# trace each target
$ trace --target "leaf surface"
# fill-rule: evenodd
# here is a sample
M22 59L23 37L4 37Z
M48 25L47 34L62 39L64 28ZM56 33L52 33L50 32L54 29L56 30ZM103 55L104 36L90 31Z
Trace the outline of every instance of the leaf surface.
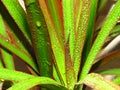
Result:
M31 36L30 31L27 20L26 15L24 11L17 0L2 0L0 1L1 5L1 10L3 13L2 8L4 11L4 7L3 9L4 6L12 18L19 28L24 34L26 38L27 38L30 43L31 43Z
M54 58L54 63L57 70L57 72L60 72L58 74L61 80L62 81L63 81L66 86L66 77L65 72L66 74L65 69L65 57L64 52L65 54L63 43L59 40L58 33L57 33L54 25L51 19L49 12L47 8L46 2L43 0L39 0L39 4L44 16L47 26L50 38L51 44L53 45L51 45L55 59Z
M33 77L33 76L25 73L12 70L4 69L0 69L0 79L7 80L16 81L16 82L20 81Z
M92 88L99 90L119 90L120 88L119 86L114 83L109 81L105 79L101 76L98 74L92 73L90 74L89 74L84 78L83 83L91 87Z
M90 12L91 0L81 0L80 4L81 6L82 4L80 13L79 16L80 14L79 18L77 18L79 22L78 23L77 27L75 28L77 28L75 40L75 44L74 55L74 69L76 77L77 77L81 63L82 53L85 41L86 37L86 34L88 26L88 22L90 14Z
M99 72L99 74L106 75L120 75L120 68L115 68L117 69L110 69L103 71Z
M45 77L35 77L28 79L24 81L20 82L19 83L14 85L7 90L26 90L31 88L37 85L41 85L42 87L47 88L53 90L67 90L67 89L55 81L49 78Z
M120 17L120 9L119 11L120 7L119 3L120 5L120 0L118 0L112 11L110 13L104 24L104 25L98 35L95 41L89 54L83 68L81 73L80 80L84 78L86 76L90 69L96 56L100 50L102 46L103 45L105 40L109 34L112 28L113 28Z
M6 68L13 69L14 69L14 62L13 59L14 61L12 54L11 54L7 51L1 48L1 52L2 58ZM3 20L1 14L0 16L0 26L1 24L0 34L7 38L8 40L9 38L9 36L7 34L7 30L5 28L5 24Z
M44 18L44 17L40 9L39 10L38 1L36 0L25 0L25 2L27 14L29 21L29 22L31 29L32 40L33 46L37 60L38 68L39 66L39 71L41 75L41 76L52 77L52 58L51 47L48 32Z
M31 56L28 55L28 54L21 50L17 48L13 45L7 41L2 37L0 37L0 45L7 49L8 50L12 53L13 53L23 60L25 62L30 66L37 72L37 68L36 65Z

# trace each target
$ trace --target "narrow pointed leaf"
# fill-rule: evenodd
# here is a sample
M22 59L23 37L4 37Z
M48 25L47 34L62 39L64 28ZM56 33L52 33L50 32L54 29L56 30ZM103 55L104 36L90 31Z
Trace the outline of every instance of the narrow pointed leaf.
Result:
M14 63L13 59L14 61L12 54L11 54L5 50L1 50L2 58L6 68L11 69L15 69Z
M14 47L21 51L23 53L29 56L30 58L34 58L33 54L28 52L27 50L23 44L23 42L19 40L15 33L14 33L12 29L4 19L4 18L1 17L1 27L0 32L1 30L0 35L1 39L5 39L3 40L9 43ZM8 67L12 69L16 68L14 66L14 65L13 58L14 60L13 55L14 54L15 55L17 54L11 53L10 53L9 49L8 52L5 48L1 47L2 48L1 52L2 56L2 58L6 67L8 68ZM32 54L32 57L31 56Z
M10 69L14 69L14 66L13 57L10 53L5 50L1 48L1 52L3 61L4 61L5 67ZM0 17L0 26L1 24L0 34L8 38L10 37L8 36L7 33L5 29L5 25L3 21L1 14Z
M118 26L117 24L111 32L109 36L109 38L113 38L117 36L118 35L120 35L120 25L118 23Z
M12 53L13 53L23 60L25 62L30 66L36 71L37 71L37 68L34 61L33 61L32 57L27 54L23 51L17 48L3 38L1 36L0 38L0 45L7 49L8 50Z
M1 0L0 2L1 4L0 5L2 6L2 4L3 4L10 15L18 26L20 30L24 33L25 37L27 38L30 43L31 41L31 36L29 31L30 31L27 20L26 21L26 16L24 11L17 0ZM0 6L1 9L2 11L2 7L1 8Z
M114 83L109 81L105 79L101 76L98 74L92 73L90 74L89 74L84 78L83 83L90 87L95 89L98 90L119 90L120 88L119 86Z
M62 84L64 84L64 82L62 83L63 82L59 80L61 80L59 76L56 68L55 67L54 65L53 68L53 76L55 80L56 81Z
M86 61L84 66L82 70L81 77L80 75L80 80L84 78L89 71L91 67L96 56L104 43L104 42L106 38L109 34L109 33L111 30L115 25L117 21L120 17L120 0L118 0L112 11L110 13L104 24L104 25L98 35L95 41L89 54Z
M74 6L73 1L74 0L64 0L62 1L63 9L63 13L64 21L63 19L64 25L64 30L65 42L69 41L70 55L70 56L73 60L73 55L74 51L73 53L74 49L75 36L74 23L74 11L73 4Z
M80 15L82 8L82 2L83 4L82 0L74 0L74 22L75 34L77 33L77 28L79 24L80 16Z
M1 1L0 2L0 10L1 14L4 19L6 28L9 35L11 36L12 42L14 42L19 45L18 46L20 45L21 48L21 45L23 49L24 47L30 55L31 54L32 57L36 57L35 56L33 52L33 48L31 44L31 39L30 28L29 28L27 20L26 15L22 8L19 4L17 0L11 0L9 3L9 0L7 1L8 0L3 1L5 0ZM10 35L9 33L10 31Z
M46 1L48 8L49 11L53 22L57 33L60 41L63 43L63 37L64 39L63 31L64 33L63 23L63 19L62 8L62 4L60 0L46 0Z
M0 26L1 24L0 28L1 26L0 33L1 35L6 38L6 40L10 41L12 43L16 46L25 50L26 50L23 44L13 32L12 29L7 23L4 19L0 13Z
M88 27L86 35L86 39L84 48L83 53L83 59L84 61L83 62L85 62L87 56L90 50L92 42L94 29L94 25L96 17L97 6L98 0L91 0L91 2L90 15L88 25ZM84 64L85 63L83 63L83 64Z
M0 26L1 24L0 29L0 34L1 34L7 37L7 34L5 30L5 27L2 16L1 15L0 13Z
M54 62L55 64L56 69L57 67L57 72L60 72L58 73L59 77L61 77L62 80L60 81L63 81L66 86L66 82L65 69L65 60L64 51L64 47L61 45L63 45L62 42L61 43L58 37L58 35L55 28L53 23L50 17L49 13L47 9L46 2L43 0L39 0L39 4L42 11L44 15L45 19L48 29L48 30L50 37L51 42L52 46L51 44L55 58Z
M0 69L0 79L7 80L15 81L16 82L20 81L33 77L33 76L28 74L16 71L12 70L4 69Z
M81 8L81 12L79 18L78 17L79 21L78 26L75 28L77 28L77 32L76 36L75 40L76 39L75 43L74 58L74 69L76 76L77 77L79 70L81 61L82 53L83 48L86 36L86 34L88 26L88 22L90 14L90 12L91 0L83 0L81 1L82 5Z
M13 85L12 87L7 90L26 90L31 88L37 85L40 85L44 87L45 88L47 88L53 90L67 90L67 89L55 81L49 78L45 77L35 77L28 79L18 83L18 84Z
M107 3L109 1L105 0L100 0L99 3L98 12L99 12L104 9L104 7Z
M68 89L72 90L74 88L75 83L77 82L77 78L75 77L74 67L73 67L73 61L71 60L71 56L70 56L69 41L65 44L65 66L66 66L66 80L67 80L67 87L68 87ZM69 39L68 39L69 40Z
M74 84L76 81L76 79L74 75L73 60L74 43L75 37L74 22L74 10L73 5L74 7L73 0L62 0L63 12L63 16L64 30L65 45L65 59L66 73L67 87L72 90L74 88Z
M34 49L37 59L37 61L39 69L41 75L44 76L51 77L52 75L52 57L50 42L48 33L45 21L42 13L40 9L39 10L38 1L36 0L25 0L26 8L29 21L29 22L31 26L32 41L33 43Z
M111 39L111 42L106 45L104 49L101 50L101 51L96 58L99 59L94 62L96 62L102 59L103 63L104 62L106 58L106 62L107 60L111 60L115 58L119 57L120 50L113 50L118 46L120 39L120 35L116 36L112 41ZM109 37L108 36L108 38L109 38ZM112 51L114 52L111 52Z
M115 68L117 69L111 69L99 72L97 73L104 75L120 75L120 68Z

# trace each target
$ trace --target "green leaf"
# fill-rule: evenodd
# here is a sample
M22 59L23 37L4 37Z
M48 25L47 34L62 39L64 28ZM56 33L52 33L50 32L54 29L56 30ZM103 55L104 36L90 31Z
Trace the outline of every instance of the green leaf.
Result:
M111 32L109 36L110 39L116 37L118 35L120 35L120 25L116 25Z
M84 65L84 63L87 57L91 47L93 38L94 26L95 21L96 17L97 6L98 0L91 0L91 4L90 13L91 11L88 23L88 27L86 35L86 39L83 52L83 60L84 60L82 65Z
M109 1L105 0L99 0L99 4L98 2L99 6L98 4L99 8L98 6L98 12L99 12L104 9L104 7L107 3Z
M0 13L0 26L1 24L0 28L1 27L0 31L0 35L5 38L6 38L6 40L11 42L18 47L23 49L26 50L24 46L23 45L23 44L18 38L12 30L12 29L7 23L4 19Z
M2 58L6 68L11 69L15 69L14 63L13 59L14 61L13 55L12 57L12 53L11 55L8 51L4 50L1 50Z
M120 76L119 76L114 79L113 80L114 83L119 84L120 84Z
M37 85L40 85L44 87L45 88L47 88L53 90L67 90L67 89L55 81L49 78L45 77L35 77L28 79L18 83L18 84L13 85L12 87L7 90L26 90L31 88Z
M114 83L109 81L105 79L101 76L99 74L91 73L92 74L88 74L84 79L82 82L86 85L97 90L120 90L120 87Z
M21 6L19 4L17 0L11 0L9 3L9 0L4 0L6 1L0 1L0 10L1 14L4 19L6 28L8 32L8 35L10 31L11 40L12 39L14 40L11 42L15 42L20 48L22 45L22 50L23 48L27 50L27 53L28 51L30 55L31 53L31 56L35 58L35 56L33 52L33 48L31 44L31 38L30 29L28 25L26 14L23 10Z
M63 10L63 15L64 19L63 17L64 27L65 40L66 44L68 40L69 41L70 55L70 56L72 59L73 60L74 47L75 37L74 23L74 11L73 4L74 6L73 1L74 0L62 0Z
M7 51L1 48L1 52L2 58L4 62L6 68L13 69L14 69L14 67L13 56ZM5 25L3 21L1 14L0 16L0 23L1 27L0 34L9 39L9 35L8 37L7 33L5 29Z
M77 28L79 24L80 16L80 15L82 8L82 0L74 0L74 22L75 26L74 24L75 32L76 33L78 29Z
M37 68L36 65L31 56L30 56L25 52L22 50L18 48L17 48L7 41L2 37L0 35L0 45L4 47L4 48L8 50L12 53L13 53L20 58L30 66L37 72Z
M33 77L33 76L25 73L12 70L4 69L0 69L0 79L13 81L17 82L20 81Z
M25 0L26 8L29 21L29 22L31 26L31 30L32 40L35 52L37 59L37 61L40 73L42 76L51 77L52 77L52 56L50 42L48 33L45 21L42 13L40 9L39 10L38 1L36 0Z
M58 37L58 35L52 21L50 16L49 13L48 8L47 10L46 2L43 0L39 0L39 4L44 16L48 29L48 30L50 37L51 43L52 45L51 46L53 51L54 57L55 55L54 63L57 70L57 72L60 72L58 74L61 80L59 81L63 81L66 86L66 82L65 67L65 62L64 47L61 45L63 45L62 42L61 43Z
M7 37L7 34L5 28L4 22L2 17L0 13L0 23L1 27L0 25L1 30L0 28L0 34L1 34Z
M50 15L52 17L52 22L54 23L55 28L58 35L59 37L60 42L62 42L62 45L64 41L63 37L64 38L63 32L64 33L64 27L63 27L63 15L62 15L63 13L62 13L62 4L60 0L46 0L46 4L47 4L47 6L50 13ZM63 46L63 45L62 46Z
M53 76L55 80L56 81L64 85L64 82L60 81L61 80L58 74L60 72L57 72L57 68L56 70L55 66L53 66Z
M86 76L90 69L96 56L100 50L102 46L103 45L106 38L109 34L109 33L111 30L115 25L117 21L120 17L120 0L118 0L112 11L110 13L104 24L104 25L98 35L95 41L89 54L83 68L81 73L80 80L81 80Z
M77 33L75 39L75 43L74 58L74 69L76 77L78 76L78 74L81 62L82 54L83 47L85 42L86 34L88 26L88 22L90 14L90 10L91 2L90 0L81 0L80 4L81 6L82 4L80 13L79 16L80 14L79 18L76 18L79 20L78 25L76 28L77 28Z
M73 90L74 86L74 85L77 81L77 77L75 77L75 74L73 64L73 60L72 62L69 52L70 54L69 44L69 40L65 45L65 61L66 71L66 75L67 85L70 90Z
M120 69L118 68L114 69L105 70L97 73L100 73L98 74L109 75L120 75Z
M77 79L74 74L73 58L74 48L75 37L74 22L74 7L73 9L74 5L74 0L62 0L63 10L63 17L64 29L65 43L65 59L66 73L67 84L68 88L72 90L74 87L74 85L77 80Z
M26 38L27 38L30 43L31 43L31 36L30 31L27 20L26 15L24 11L17 0L2 0L1 2L0 0L1 5L0 3L0 9L1 7L0 12L1 10L2 14L6 12L5 10L7 10L10 15L19 28L24 34ZM8 18L10 16L6 17ZM10 19L8 19L6 19L8 20Z

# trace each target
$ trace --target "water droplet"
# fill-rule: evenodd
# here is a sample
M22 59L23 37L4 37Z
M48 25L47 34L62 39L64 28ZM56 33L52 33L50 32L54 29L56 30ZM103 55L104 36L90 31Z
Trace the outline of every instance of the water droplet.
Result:
M70 82L67 83L70 84Z
M18 43L20 43L19 39L17 42Z
M6 42L10 41L8 40L7 38Z
M36 21L36 25L38 28L41 27L41 22L40 21Z
M1 82L4 82L4 79L0 79Z

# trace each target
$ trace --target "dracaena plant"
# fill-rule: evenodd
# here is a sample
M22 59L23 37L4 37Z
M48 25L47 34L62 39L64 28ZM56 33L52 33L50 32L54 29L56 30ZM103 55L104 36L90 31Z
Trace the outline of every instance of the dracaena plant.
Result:
M116 58L120 57L120 49L107 55L103 54L106 49L106 47L111 41L115 37L119 37L120 25L117 23L120 17L120 0L115 3L113 8L107 15L105 19L97 25L97 18L104 8L104 6L110 1L104 0L24 0L23 7L19 4L18 0L0 0L0 56L1 54L0 63L0 87L6 83L5 81L11 81L12 85L7 90L26 90L31 88L31 90L48 90L46 89L53 90L85 90L87 86L99 90L120 90L119 83L120 85L120 68L116 68L104 71L99 72L95 72L96 68L92 67L95 65L98 67ZM30 72L29 74L22 72L16 70L16 62L14 65L14 60L18 58L24 62ZM116 75L116 77L111 81L107 80L100 75L106 74Z

